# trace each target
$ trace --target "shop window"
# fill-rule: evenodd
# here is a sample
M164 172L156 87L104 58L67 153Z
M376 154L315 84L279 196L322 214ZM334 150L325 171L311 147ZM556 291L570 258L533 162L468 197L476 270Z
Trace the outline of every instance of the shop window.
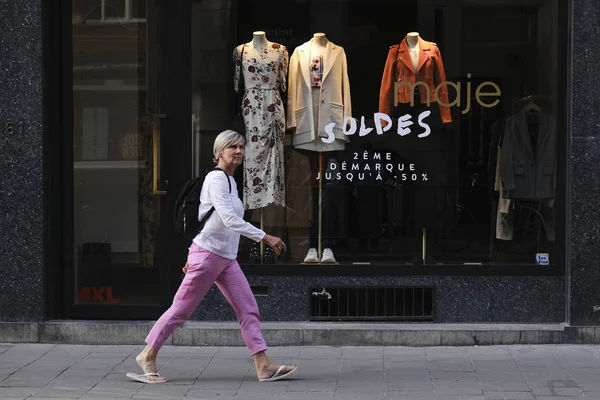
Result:
M155 121L149 111L154 108L156 64L156 24L146 24L145 2L128 0L124 1L72 0L72 15L73 84L72 88L73 110L73 230L74 244L73 303L85 305L160 305L159 238L161 197L153 194L153 147L152 134Z
M231 81L223 74L235 67L236 105L243 114L248 142L246 160L239 182L249 218L288 241L290 251L276 262L406 263L465 264L552 262L556 249L556 178L559 165L557 154L558 127L557 122L557 65L556 0L529 4L478 5L469 1L430 6L425 1L341 1L333 2L264 2L263 8L241 2L231 10L230 26L222 26L224 9L204 8L204 2L195 3L198 31L194 36L196 98L214 99ZM224 103L197 102L197 112L207 129L213 121L214 133L228 125L218 121L222 115L212 113L214 107L224 107ZM242 255L254 262L273 262L267 249L261 260L249 242ZM205 37L222 37L221 66L214 60L215 42L208 46ZM233 60L224 57L232 40L246 45L235 47ZM214 78L224 79L223 87L214 87ZM225 29L235 34L221 36ZM200 133L211 132L200 125Z
M284 237L289 250L275 261L267 249L242 241L239 260L245 263L338 263L344 265L417 265L555 264L560 250L556 240L557 212L561 207L557 175L564 166L557 146L568 133L560 124L559 84L558 0L486 2L468 1L302 1L245 1L194 1L192 41L193 106L198 134L208 138L233 125L236 113L242 114L248 142L244 167L239 170L238 183L249 219L269 232ZM200 173L210 166L210 147L199 149Z

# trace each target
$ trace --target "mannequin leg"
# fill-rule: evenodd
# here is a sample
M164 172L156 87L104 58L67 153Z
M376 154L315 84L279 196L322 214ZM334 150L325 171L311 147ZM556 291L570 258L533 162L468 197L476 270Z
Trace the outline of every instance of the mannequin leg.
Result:
M343 181L339 181L333 178L331 180L323 182L321 201L321 226L322 256L321 262L330 263L337 262L334 252L343 247L343 240L347 235L347 216L345 215L347 208L348 196L345 190L346 187ZM338 169L341 164L340 159L342 152L336 152L325 153L324 161L330 173L335 174L332 170ZM336 164L338 168L332 168L328 166Z
M309 248L304 259L304 263L318 263L320 259L320 254L318 253L319 221L319 183L317 180L319 169L319 153L313 152L302 152L309 157L309 165L311 177L310 181L311 189L311 210L310 227L308 231L308 236ZM320 180L324 179L324 177L321 173Z
M284 208L277 205L272 204L261 209L261 229L269 233L278 237L283 237L284 229L283 231L284 223ZM269 246L265 244L264 246L263 261L264 264L273 264L277 262L277 259L280 259L285 256L281 254L277 257L273 249Z
M249 263L258 264L262 263L263 257L262 258L263 253L262 248L262 242L253 242L250 248ZM256 209L254 210L248 210L247 212L248 216L248 220L255 226L260 227L261 223L260 222L260 213L261 209Z

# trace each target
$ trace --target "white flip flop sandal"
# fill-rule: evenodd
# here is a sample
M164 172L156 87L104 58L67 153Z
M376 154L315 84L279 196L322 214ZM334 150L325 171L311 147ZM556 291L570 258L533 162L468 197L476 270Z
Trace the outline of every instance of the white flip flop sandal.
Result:
M148 377L153 376L159 377L160 375L157 373L151 373L137 374L129 372L126 374L128 378L144 383L151 384L163 383L167 382L166 378L163 380L154 380L148 379Z
M296 371L297 367L295 367L291 370L284 374L281 374L281 372L285 367L286 369L286 365L281 365L278 369L274 375L269 378L259 379L260 382L271 382L287 378L287 377L291 377L294 373Z

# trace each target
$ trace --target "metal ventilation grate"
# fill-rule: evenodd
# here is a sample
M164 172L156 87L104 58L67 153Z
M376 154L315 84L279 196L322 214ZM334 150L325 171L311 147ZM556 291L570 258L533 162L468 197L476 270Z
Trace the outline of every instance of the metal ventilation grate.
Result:
M320 288L312 287L310 291L310 320L315 321L387 321L391 320L398 321L434 321L434 287L382 287L376 288L368 287L338 287Z

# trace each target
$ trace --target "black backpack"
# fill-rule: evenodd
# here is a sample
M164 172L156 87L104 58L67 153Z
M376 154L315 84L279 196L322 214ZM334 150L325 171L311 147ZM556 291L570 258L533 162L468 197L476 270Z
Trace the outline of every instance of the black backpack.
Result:
M188 180L180 192L175 203L173 216L175 233L179 235L197 235L203 228L206 222L215 210L214 205L201 220L198 219L200 202L200 197L201 191L206 175ZM219 168L215 168L212 170L221 170L226 175L229 186L229 191L231 194L231 183L226 172Z

